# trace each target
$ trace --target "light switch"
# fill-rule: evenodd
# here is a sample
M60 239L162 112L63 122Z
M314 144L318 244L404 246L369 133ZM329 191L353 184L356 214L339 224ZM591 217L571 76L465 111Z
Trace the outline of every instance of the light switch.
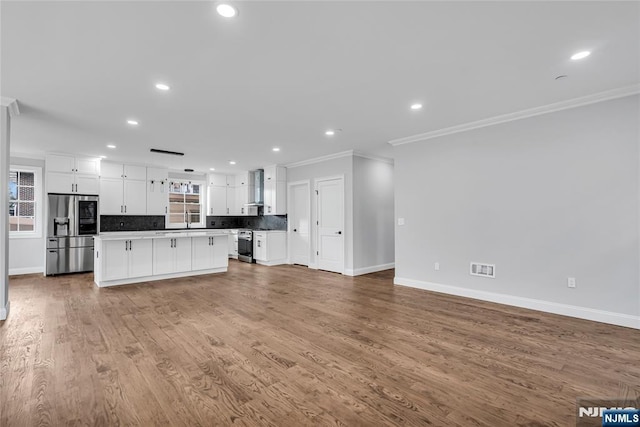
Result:
M405 225L405 219L403 218L398 218L398 225L401 226Z

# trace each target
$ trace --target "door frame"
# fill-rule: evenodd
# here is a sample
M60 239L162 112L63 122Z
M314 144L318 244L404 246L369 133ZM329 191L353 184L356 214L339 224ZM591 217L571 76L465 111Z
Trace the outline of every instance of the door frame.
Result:
M312 226L311 221L312 208L311 203L311 180L299 180L301 181L287 182L287 212L289 213L293 211L292 206L293 206L292 187L299 185L306 185L308 190L306 203L308 208L307 219L308 223ZM291 251L292 225L290 219L287 222L287 263L292 265L291 258ZM308 253L308 267L312 264L311 261L312 247L311 242L309 242ZM309 232L309 237L311 237L313 228L310 227Z
M345 180L346 182L345 174L339 174L337 175L327 176L314 179L314 189L316 197L315 210L315 221L311 223L314 228L314 250L317 254L314 258L315 262L313 264L315 269L319 269L318 253L319 249L318 247L319 243L319 206L318 199L319 201L318 182L329 181L339 179L341 180L342 191L343 195L343 215L342 219L343 227L343 251L342 270L340 274L345 274L347 254L346 253L346 212L347 208L345 186Z

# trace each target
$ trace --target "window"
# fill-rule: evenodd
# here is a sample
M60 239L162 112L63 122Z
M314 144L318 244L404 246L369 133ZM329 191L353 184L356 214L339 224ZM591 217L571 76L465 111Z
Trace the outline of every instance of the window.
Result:
M179 182L175 181L170 183L169 196L169 210L168 227L204 227L204 218L202 206L202 190L204 188L204 183L198 182Z
M9 229L11 237L38 237L40 233L40 225L41 221L39 208L40 196L40 168L11 166L9 177Z

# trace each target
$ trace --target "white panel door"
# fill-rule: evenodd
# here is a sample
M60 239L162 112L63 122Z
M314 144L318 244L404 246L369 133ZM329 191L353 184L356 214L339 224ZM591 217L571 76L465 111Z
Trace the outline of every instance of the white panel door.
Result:
M212 258L211 268L219 268L228 266L228 237L225 235L221 235L217 236L212 236Z
M80 194L91 195L95 195L99 194L99 190L100 188L99 183L99 179L98 175L88 175L76 174L75 178L76 182L76 193Z
M226 186L224 187L216 186L212 186L208 188L209 208L206 215L214 215L218 216L227 215L226 196L227 190Z
M192 251L191 243L192 237L182 237L180 238L175 238L174 250L176 251L175 266L175 271L178 272L190 271L192 268L192 258L191 260Z
M116 240L108 241L103 241L101 257L102 257L102 269L103 275L102 280L116 280L123 279L128 277L128 240Z
M158 180L149 180L147 183L147 215L163 215L167 214L168 204L168 186L166 182Z
M80 174L94 175L98 177L100 170L100 160L95 158L86 158L78 157L75 162L76 168L76 172Z
M173 246L174 238L160 238L158 239L153 239L153 274L156 275L173 273L175 264L175 254Z
M74 175L71 173L47 172L46 177L46 189L47 193L75 193L75 182Z
M124 213L123 198L123 182L122 178L101 178L99 183L100 189L99 193L100 197L100 215L119 215Z
M152 239L140 239L136 240L129 240L129 278L151 276L153 273Z
M124 172L124 168L123 164L119 163L106 162L102 162L101 166L100 177L103 178L123 178Z
M142 180L136 180L124 179L124 207L125 205L124 213L130 215L146 215L146 181Z
M71 173L75 172L75 159L73 156L59 155L46 155L46 172L58 172Z
M192 269L193 271L208 269L212 268L212 238L208 236L207 237L201 236L203 237L192 237Z
M289 186L289 195L290 199L289 216L290 231L289 235L290 239L290 262L294 264L309 265L310 242L310 183L306 183L294 184Z
M124 165L123 172L124 170L124 178L135 180L141 180L143 181L147 179L147 168L143 166L128 165Z
M318 260L318 268L321 269L340 273L344 273L344 185L343 178L332 178L334 179L318 180L316 184L318 193L317 195L318 227L318 252L317 256Z

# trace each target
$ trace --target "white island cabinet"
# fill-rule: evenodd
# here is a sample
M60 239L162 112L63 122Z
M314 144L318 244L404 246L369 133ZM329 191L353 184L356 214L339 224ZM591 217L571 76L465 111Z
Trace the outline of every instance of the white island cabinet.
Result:
M197 237L193 236L191 240L192 245L191 252L191 267L193 271L224 267L228 264L228 238L217 236L201 236Z
M169 274L178 272L191 271L191 237L166 237L154 239L153 246L153 274L158 275Z
M152 247L151 240L136 240L134 245L134 239L127 239L123 240L108 240L103 243L102 252L102 279L106 281L132 278L148 276L152 275Z
M228 265L228 237L226 231L153 232L155 231L130 233L120 232L104 233L95 238L94 282L101 287L197 275L226 272Z

